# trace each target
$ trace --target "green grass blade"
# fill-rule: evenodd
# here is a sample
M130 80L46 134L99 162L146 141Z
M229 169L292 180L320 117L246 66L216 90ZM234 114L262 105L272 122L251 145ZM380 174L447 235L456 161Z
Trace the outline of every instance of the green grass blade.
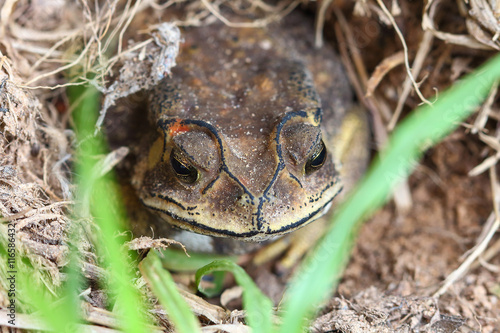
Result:
M81 205L76 207L77 214L82 218L88 218L88 211L85 202L90 201L92 214L100 232L95 235L97 251L109 273L109 288L111 295L116 297L119 302L117 307L122 327L125 332L136 333L145 331L143 316L140 310L145 308L136 289L131 283L133 277L130 271L132 265L129 257L122 246L128 239L116 235L124 235L126 218L123 207L117 204L119 193L114 182L107 176L96 179L96 173L95 168L97 155L106 152L107 148L101 134L93 136L94 126L97 119L97 113L100 108L100 97L98 92L94 87L68 86L68 95L71 101L80 100L72 113L79 145L77 164L76 168L78 188L78 200Z
M40 282L34 284L33 277L33 272L25 270L19 280L19 292L24 294L24 297L30 300L32 307L31 311L36 311L38 316L42 320L55 332L63 332L67 331L76 332L82 331L78 325L82 323L81 312L78 300L78 287L80 287L80 280L76 271L71 273L66 269L68 279L60 291L61 298L57 298L51 294L44 284ZM71 270L75 270L72 266Z
M53 293L55 288L50 282L50 277L32 266L29 260L16 250L15 261L7 265L7 260L2 268L8 268L10 280L2 281L12 283L12 289L10 285L5 288L9 293L9 297L14 300L15 313L28 313L37 312L40 319L44 321L48 328L57 332L61 332L69 329L74 332L79 332L77 324L81 323L80 310L78 306L76 290L72 293L67 292L75 285L79 283L78 273L67 273L68 280L64 286L57 291L65 297L58 299ZM0 243L0 254L2 258L7 258L7 251L2 240ZM14 325L19 320L14 316L8 318L14 320ZM49 286L54 290L49 291Z
M168 271L163 269L162 264L156 252L151 250L146 257L140 264L140 270L154 293L167 312L169 318L176 328L176 332L185 333L191 333L200 332L200 326L198 321L183 298L177 290L176 284Z
M215 260L222 259L227 259L232 261L236 261L238 257L236 256L219 255L200 253L189 253L189 258L183 250L172 248L168 248L160 251L161 255L160 259L162 262L164 268L170 270L178 272L194 272L200 268L210 263Z
M390 192L398 182L406 178L415 165L424 150L436 143L455 128L459 122L464 120L485 97L494 81L500 77L500 57L499 55L445 92L433 106L425 106L417 109L400 124L391 137L387 148L375 161L370 171L345 203L335 213L333 226L313 253L302 265L299 273L292 281L289 297L284 307L285 313L280 331L286 333L301 332L318 304L327 298L335 288L345 263L353 245L353 239L362 219L379 207L387 200Z
M196 285L199 286L203 276L212 272L219 271L224 271L231 272L234 276L237 282L243 289L243 303L244 307L247 312L248 323L252 327L253 331L261 333L272 332L272 320L271 316L272 312L272 301L264 295L255 284L253 281L242 268L233 262L228 260L217 260L199 269L196 273Z

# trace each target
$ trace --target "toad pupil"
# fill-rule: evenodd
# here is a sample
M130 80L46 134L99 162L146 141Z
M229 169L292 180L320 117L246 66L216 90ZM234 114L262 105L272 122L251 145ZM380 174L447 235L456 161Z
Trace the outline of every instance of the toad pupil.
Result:
M310 160L306 163L305 168L305 174L309 174L317 170L322 167L326 159L327 154L327 150L322 140L321 142L320 149L314 154Z
M173 150L170 155L170 162L178 178L182 181L189 184L194 183L198 178L198 174L197 169L187 163L183 163Z

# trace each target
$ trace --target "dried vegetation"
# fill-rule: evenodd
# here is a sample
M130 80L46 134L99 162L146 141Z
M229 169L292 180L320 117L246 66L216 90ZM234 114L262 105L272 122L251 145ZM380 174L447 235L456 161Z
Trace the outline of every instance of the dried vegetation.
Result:
M280 1L272 5L259 0L223 2L237 13L262 12L253 23L228 22L219 11L220 2L205 0L188 3L186 20L160 25L161 13L180 1L85 1L75 2L42 0L26 1L4 0L0 5L0 226L4 244L8 222L15 224L18 248L41 273L35 278L51 286L61 285L60 268L66 264L67 226L75 222L71 215L73 186L71 174L74 146L70 115L72 111L65 96L65 86L82 83L68 82L67 74L78 67L93 75L91 83L105 94L101 116L119 98L156 84L174 64L179 41L177 26L201 26L217 19L234 26L249 25L262 26L277 20L300 5L300 1ZM332 300L313 324L312 331L373 332L377 331L500 332L500 238L495 234L499 226L499 187L495 167L500 157L499 105L495 86L486 101L469 121L437 147L429 151L411 179L399 186L394 200L366 224L339 290L341 297ZM497 1L477 0L430 0L424 5L417 1L379 0L321 1L317 9L317 45L335 40L359 100L370 113L373 120L374 150L382 147L399 119L421 103L432 103L442 91L497 52L500 47L500 7ZM239 331L238 314L209 304L188 293L184 293L196 313L226 331ZM83 296L88 322L115 328L113 320L104 320L111 314L99 308L105 303L101 290L91 290ZM81 248L87 261L81 265L87 278L97 280L104 274L84 237ZM267 287L270 294L283 287L278 278L263 270ZM0 272L0 305L7 305L5 267L3 263ZM161 309L155 308L159 326L167 321ZM321 28L326 30L326 40L321 39ZM78 222L91 225L91 221Z

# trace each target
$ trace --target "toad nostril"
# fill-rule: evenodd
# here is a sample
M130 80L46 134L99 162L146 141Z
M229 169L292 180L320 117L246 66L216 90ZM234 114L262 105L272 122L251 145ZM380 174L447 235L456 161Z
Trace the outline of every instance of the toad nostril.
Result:
M225 209L234 209L235 206L239 204L242 199L246 194L245 193L239 186L235 185L230 187L232 188L227 188L227 191L220 196L219 201L219 205Z
M253 201L249 196L247 193L243 193L238 197L237 202L240 206L248 206L253 205Z

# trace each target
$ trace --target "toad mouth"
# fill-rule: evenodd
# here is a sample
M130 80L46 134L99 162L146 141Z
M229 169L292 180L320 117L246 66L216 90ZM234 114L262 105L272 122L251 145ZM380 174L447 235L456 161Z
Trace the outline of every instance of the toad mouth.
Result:
M150 209L169 216L172 220L172 224L183 229L186 229L193 232L212 235L212 236L238 238L244 240L263 240L273 236L285 234L293 231L315 220L323 215L328 211L332 204L332 202L341 191L338 191L336 194L320 207L306 216L294 222L273 230L269 226L263 230L251 230L247 232L236 232L229 230L214 228L201 223L195 220L182 217L169 211L149 204L142 199L141 202Z

